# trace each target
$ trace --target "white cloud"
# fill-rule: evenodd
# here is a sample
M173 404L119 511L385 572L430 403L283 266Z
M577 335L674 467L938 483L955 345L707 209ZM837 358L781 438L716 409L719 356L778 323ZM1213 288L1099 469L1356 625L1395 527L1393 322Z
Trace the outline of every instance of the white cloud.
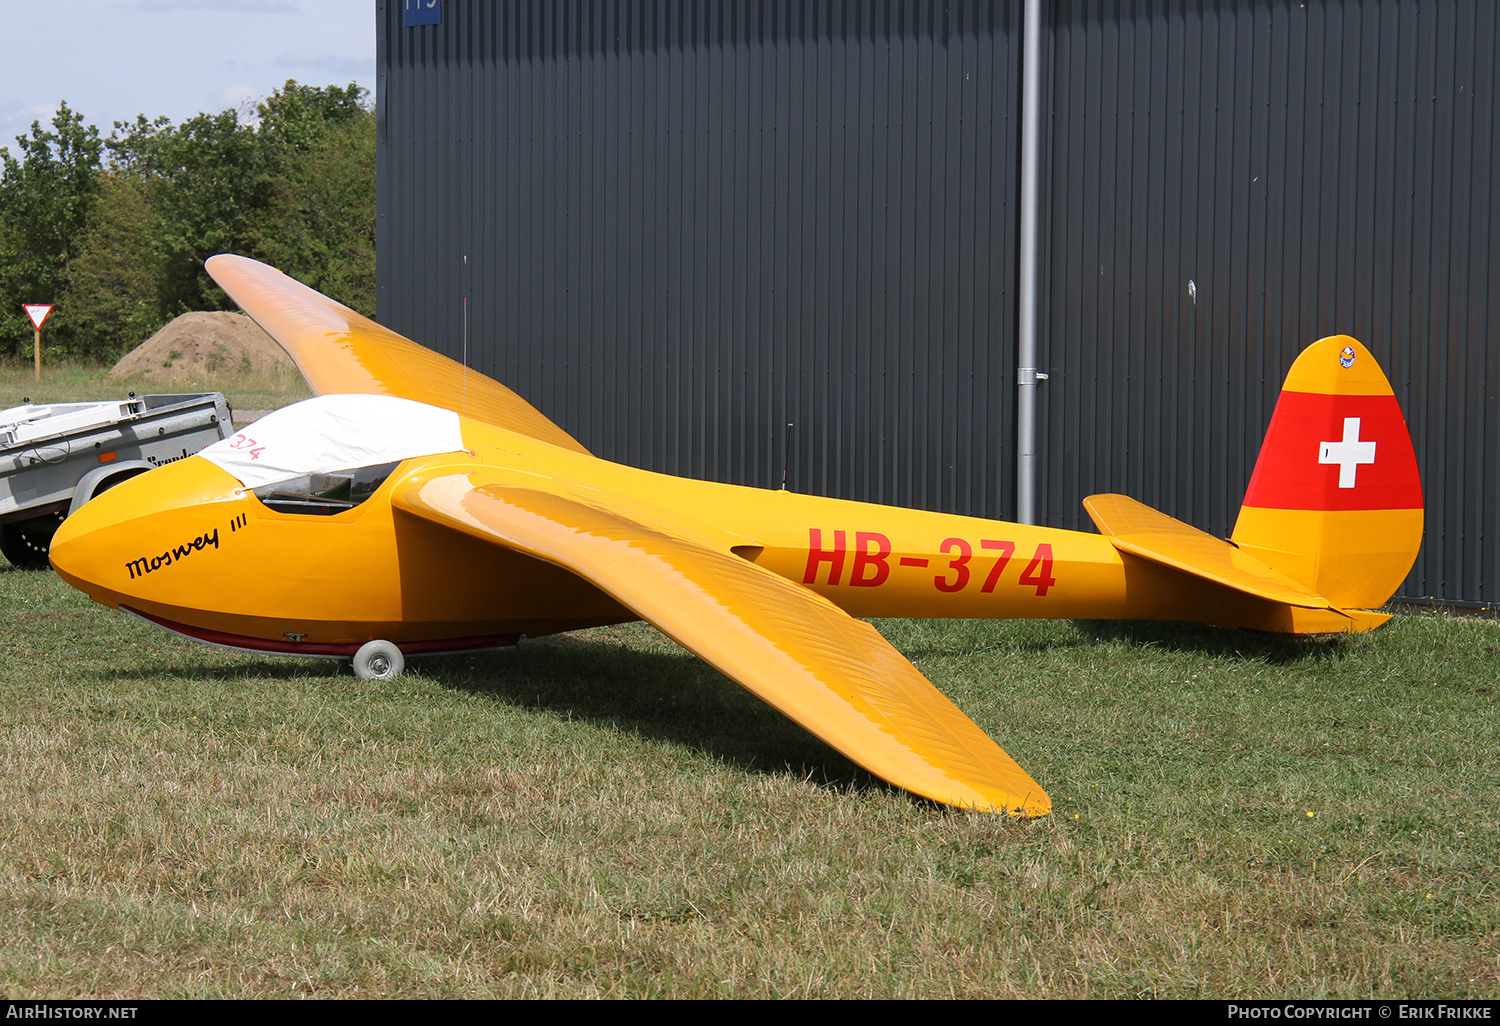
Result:
M3 137L0 137L0 145L5 145L11 142L16 133L29 135L29 129L33 122L40 122L44 129L50 130L52 120L58 109L58 104L43 104L11 109L0 106L0 126L4 126Z
M360 58L344 57L324 51L303 48L278 55L275 59L275 64L279 67L313 69L339 75L356 76L373 74L374 68L373 58Z
M179 123L199 112L213 113L270 95L290 77L309 85L357 83L375 88L375 5L368 0L38 0L0 0L5 16L4 40L12 44L0 60L0 145L39 119L47 124L60 98L107 134L112 122L133 120L137 114L164 115Z

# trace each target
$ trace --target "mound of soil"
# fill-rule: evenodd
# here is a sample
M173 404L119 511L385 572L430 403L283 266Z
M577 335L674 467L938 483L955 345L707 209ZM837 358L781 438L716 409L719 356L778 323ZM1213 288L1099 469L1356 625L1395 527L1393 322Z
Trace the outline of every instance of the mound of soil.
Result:
M112 379L139 378L156 383L175 383L206 380L234 374L261 374L282 365L295 371L295 366L284 350L246 315L227 312L191 312L179 316L115 364L106 377Z

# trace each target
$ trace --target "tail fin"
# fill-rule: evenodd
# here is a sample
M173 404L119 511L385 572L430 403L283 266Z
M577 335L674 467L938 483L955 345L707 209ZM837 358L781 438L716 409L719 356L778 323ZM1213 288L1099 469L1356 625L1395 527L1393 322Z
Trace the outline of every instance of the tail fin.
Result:
M1335 335L1313 343L1293 362L1274 412L1231 539L1238 548L1344 609L1374 608L1386 603L1408 573L1420 548L1424 515L1421 482L1406 422L1388 380L1370 353L1352 337Z

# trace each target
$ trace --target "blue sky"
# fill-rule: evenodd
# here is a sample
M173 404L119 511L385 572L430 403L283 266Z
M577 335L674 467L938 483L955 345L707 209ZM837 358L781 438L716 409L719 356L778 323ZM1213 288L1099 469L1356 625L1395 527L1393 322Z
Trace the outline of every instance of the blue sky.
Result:
M5 0L0 5L0 36L6 43L0 65L0 145L9 146L37 119L46 124L62 99L107 137L114 121L133 120L136 114L166 115L176 123L201 111L216 112L264 97L290 78L312 86L357 84L375 90L375 0Z

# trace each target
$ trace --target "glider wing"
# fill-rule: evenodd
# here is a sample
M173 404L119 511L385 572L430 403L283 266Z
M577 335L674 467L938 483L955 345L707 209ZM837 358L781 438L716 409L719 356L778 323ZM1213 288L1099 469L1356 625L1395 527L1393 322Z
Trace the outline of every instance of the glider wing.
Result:
M587 452L577 441L506 386L415 343L258 261L234 255L218 255L207 260L207 271L232 299L290 354L315 394L358 393L390 395L426 403L578 452Z
M554 563L580 575L870 772L918 795L958 806L1036 816L1049 812L1049 797L1020 767L868 624L853 618L818 595L738 557L710 549L695 538L669 526L580 499L522 487L472 484L466 475L450 474L401 483L391 500L398 509Z

